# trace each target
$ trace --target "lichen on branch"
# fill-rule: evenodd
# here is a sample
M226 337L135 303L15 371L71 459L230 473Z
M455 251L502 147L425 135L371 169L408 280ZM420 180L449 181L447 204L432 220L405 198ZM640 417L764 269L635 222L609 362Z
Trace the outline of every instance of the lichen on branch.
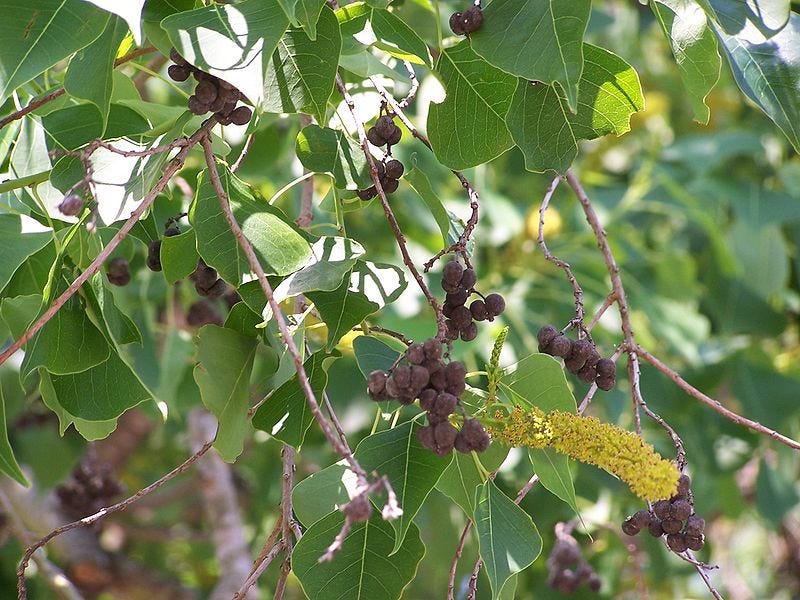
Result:
M578 461L598 466L627 483L633 493L643 499L652 501L671 497L676 492L679 472L674 463L661 457L652 446L633 433L594 418L556 410L548 413L534 407L526 410L516 405L508 415L498 411L488 430L494 440L512 446L526 446L536 448L549 447Z

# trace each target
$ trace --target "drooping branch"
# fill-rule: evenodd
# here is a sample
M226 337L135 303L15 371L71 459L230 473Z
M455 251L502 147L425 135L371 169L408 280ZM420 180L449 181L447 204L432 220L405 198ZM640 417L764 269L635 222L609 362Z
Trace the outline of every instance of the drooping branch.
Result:
M405 237L400 228L380 181L377 169L369 147L363 123L359 120L355 110L354 100L347 90L341 76L337 74L336 85L345 102L356 125L360 144L370 170L371 176L386 217L391 227L401 253L404 263L414 278L436 315L438 335L443 340L446 333L445 319L442 313L442 309L437 299L433 296L426 283L409 254Z
M110 515L128 508L140 499L156 490L175 477L189 468L212 447L213 441L208 441L180 465L151 484L140 490L131 496L109 507L102 509L91 515L64 525L53 530L45 536L27 548L17 569L17 576L18 600L27 600L27 591L25 583L25 572L33 554L54 538L74 529L89 526Z
M181 169L192 147L200 141L217 121L212 117L201 126L198 131L186 141L181 140L181 150L167 165L159 180L143 199L125 222L90 264L50 306L36 321L31 327L0 354L0 366L36 334L80 288L91 277L99 271L105 261L114 251L153 203L172 177Z

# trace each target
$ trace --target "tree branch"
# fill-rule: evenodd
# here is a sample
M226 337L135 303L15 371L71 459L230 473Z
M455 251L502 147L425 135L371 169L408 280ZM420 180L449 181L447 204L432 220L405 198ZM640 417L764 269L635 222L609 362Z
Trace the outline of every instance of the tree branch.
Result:
M131 496L111 506L100 510L94 514L64 525L55 529L27 548L17 569L17 576L18 600L27 600L27 595L25 580L25 571L34 553L54 538L75 529L91 525L109 515L126 509L143 497L156 490L176 476L188 469L212 447L213 441L209 441L180 465L168 473Z
M202 139L216 122L213 117L204 123L196 133L185 143L181 143L182 149L168 164L159 180L144 198L117 232L89 265L51 305L24 334L0 354L0 366L36 334L80 288L93 275L99 271L105 261L113 252L152 204L170 180L182 167L192 147Z

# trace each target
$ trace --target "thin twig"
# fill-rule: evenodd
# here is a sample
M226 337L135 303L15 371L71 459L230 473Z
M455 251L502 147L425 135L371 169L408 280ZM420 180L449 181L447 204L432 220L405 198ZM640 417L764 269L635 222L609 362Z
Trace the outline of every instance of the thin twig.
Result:
M639 355L645 360L675 383L682 390L724 417L735 423L746 427L763 434L791 448L800 450L800 442L785 436L757 422L742 416L726 408L720 403L702 392L687 382L676 372L641 346L637 346L636 349Z
M394 234L405 265L411 273L436 315L438 334L439 339L444 339L446 334L445 321L440 304L430 291L423 277L419 272L409 254L405 237L401 230L381 184L377 169L369 147L363 124L359 119L356 113L354 100L347 90L341 76L337 74L336 85L345 102L355 122L361 147L369 167L371 176L386 217Z
M4 351L0 355L0 364L2 364L36 334L80 288L90 277L100 270L104 262L113 252L152 204L176 172L182 167L191 148L202 138L207 135L207 131L215 124L213 116L195 133L166 167L162 176L131 214L131 215L92 262L52 304L30 328Z
M292 446L284 444L282 451L283 472L282 477L282 489L281 512L284 558L281 565L280 575L273 600L282 600L289 574L291 570L291 560L293 548L293 534L292 530L293 514L292 498L295 464L295 452ZM346 440L342 443L346 445Z
M457 252L462 255L468 267L472 267L466 249L467 244L479 220L479 195L472 185L460 171L452 170L453 174L458 178L462 186L467 192L470 202L471 214L459 239L456 243L441 250L423 265L424 272L428 272L440 257L451 252ZM393 111L405 125L412 135L432 150L432 146L428 138L417 129L403 111L403 107L394 98L374 77L370 77L370 81L386 103L390 105Z
M448 589L447 600L454 600L455 588L455 580L458 563L462 555L468 534L472 525L472 520L468 518L459 540L453 559L452 558L449 574Z
M56 99L66 92L63 86L55 90L38 99L33 100L23 108L7 116L0 120L0 129L34 111L40 107ZM154 47L148 46L148 47L137 49L116 60L114 64L115 67L141 56L154 51Z
M569 264L551 253L546 244L544 237L545 215L552 197L561 180L561 176L556 176L552 181L548 187L540 205L539 212L539 218L537 242L547 260L562 269L565 273L573 289L573 293L575 300L575 317L572 322L578 327L579 335L588 330L583 325L584 315L583 292Z
M411 87L409 92L402 100L398 102L398 106L402 109L406 109L415 98L420 84L415 72L412 64L408 61L403 61L403 65L411 81Z
M107 508L103 508L94 514L61 526L52 531L27 548L17 569L17 576L18 600L27 600L27 592L25 582L25 571L34 553L54 538L71 530L91 525L107 516L126 509L143 497L153 492L175 477L189 468L212 447L213 441L209 441L180 465L171 471L133 495Z
M248 591L256 582L258 578L266 568L266 565L262 570L261 565L269 559L270 563L274 556L270 557L271 552L277 547L276 555L282 548L282 539L280 544L278 539L282 532L282 517L279 516L268 538L258 556L255 560L248 576L237 592L233 595L232 600L243 600L246 596Z
M330 418L336 430L343 445L345 445L349 450L349 445L347 441L346 435L340 422L333 408L328 394L324 391L322 395L324 403Z
M59 568L47 559L42 552L35 552L32 557L47 584L61 600L85 600L80 592ZM17 513L11 501L1 489L0 491L0 507L8 521L9 529L21 544L26 546L31 543L31 536L24 523Z
M584 328L586 332L591 332L592 330L606 312L615 302L616 298L615 292L612 292L608 294L603 303L597 310L589 323Z
M238 592L232 596L233 600L244 600L248 591L256 582L278 554L284 549L283 539L281 541L271 547Z
M255 140L255 136L256 132L254 131L248 135L242 150L234 163L230 169L232 173L236 173L239 169L246 158Z
M251 244L242 231L232 212L227 194L221 182L210 138L206 136L201 139L210 178L226 221L246 257L251 268L257 277L263 292L271 308L279 330L289 353L292 357L298 377L298 381L314 416L334 450L344 457L358 478L366 481L366 473L348 449L342 445L321 410L304 367L303 360L286 323L282 310L276 301L271 286Z

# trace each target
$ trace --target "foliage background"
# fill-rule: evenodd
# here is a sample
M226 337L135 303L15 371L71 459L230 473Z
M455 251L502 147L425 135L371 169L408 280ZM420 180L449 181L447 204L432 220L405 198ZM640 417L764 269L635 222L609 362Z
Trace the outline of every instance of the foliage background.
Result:
M625 57L639 73L646 100L646 111L634 115L630 134L582 143L575 167L601 216L623 272L638 339L697 386L730 407L792 437L800 436L800 159L772 122L742 97L725 65L718 84L708 98L712 121L705 127L696 123L669 50L649 7L631 2L594 2L587 40ZM698 512L710 522L704 559L721 567L711 578L727 598L790 598L800 596L799 455L728 422L686 396L655 371L642 368L643 397L680 433L686 445ZM505 323L511 327L502 365L536 351L535 331L545 323L563 324L573 316L572 291L562 273L544 260L536 244L537 209L551 176L526 172L521 152L512 150L488 164L466 172L481 193L482 219L476 237L476 262L482 287L504 293L509 307L502 320L482 329L475 343L456 343L456 355L475 371L487 362L493 338ZM170 329L164 306L187 301L182 291L169 288L161 275L141 271L129 287L117 290L116 299L133 318L146 340L163 340L156 355L133 349L134 358L150 384L171 388L169 419L164 420L153 403L135 409L147 415L150 431L129 458L119 476L131 492L163 474L187 453L185 413L200 400L191 378L193 348L189 334ZM621 483L592 467L574 464L575 485L588 535L578 535L585 554L604 581L601 597L637 597L635 562L640 564L652 598L704 597L707 592L694 570L649 538L631 558L617 525L640 504ZM141 507L117 516L104 525L106 541L128 557L202 595L213 587L217 568L195 490L181 478L153 497L160 498L177 489L181 498L156 510ZM12 447L43 490L63 482L88 445L72 428L62 438L31 390L21 389L15 369L4 366L0 372ZM600 305L608 291L605 267L577 202L563 185L552 201L545 230L550 251L572 264L586 294L587 314ZM234 467L253 548L271 530L280 496L280 446L258 431ZM404 598L439 598L447 586L447 570L465 518L445 495L434 490L417 518L427 552ZM299 119L265 115L239 175L268 197L301 172L293 152ZM375 412L352 354L352 336L338 346L344 355L330 370L328 393L353 441L368 435ZM391 198L415 260L423 261L438 250L439 230L418 197L403 185ZM389 228L376 204L347 215L347 233L368 248L371 261L401 263ZM411 285L399 301L383 310L376 322L417 340L435 333L432 313ZM449 209L466 218L466 199L457 181L407 134L397 150L405 165L421 164ZM569 507L539 486L522 502L544 538L544 555L552 547L554 523L574 517ZM623 381L614 391L596 397L590 414L631 429L630 399ZM315 425L298 459L297 481L335 460ZM518 599L560 597L547 586L543 556L519 576ZM427 1L394 2L396 10L431 45L437 44ZM497 484L511 497L530 475L527 459L514 450L498 475ZM14 589L14 570L22 549L12 537L0 546L0 590ZM153 102L182 107L184 99L156 76L137 83ZM315 233L333 233L333 215L318 207L329 186L319 177L315 188ZM618 340L619 325L609 313L594 333L599 346L609 354ZM408 112L421 125L437 85L425 74L420 95ZM664 456L673 452L661 429L646 423L646 436ZM183 202L175 190L155 207L160 222ZM296 215L301 190L294 186L278 203L287 214ZM478 546L472 537L458 575L467 576ZM190 183L203 165L196 155L181 174ZM263 590L273 589L279 572L275 564L260 581ZM50 591L33 578L30 597L49 598ZM130 247L133 268L145 261L142 248ZM233 130L228 140L236 153L242 142L242 132ZM295 580L290 579L289 598L303 597ZM54 103L36 113L41 116L59 107ZM149 540L151 531L162 531L164 539ZM579 399L586 389L571 380ZM125 66L118 71L132 77L137 71ZM0 322L0 339L11 337ZM318 327L307 332L310 337L323 335ZM439 291L436 273L428 281ZM481 581L480 599L489 587Z

